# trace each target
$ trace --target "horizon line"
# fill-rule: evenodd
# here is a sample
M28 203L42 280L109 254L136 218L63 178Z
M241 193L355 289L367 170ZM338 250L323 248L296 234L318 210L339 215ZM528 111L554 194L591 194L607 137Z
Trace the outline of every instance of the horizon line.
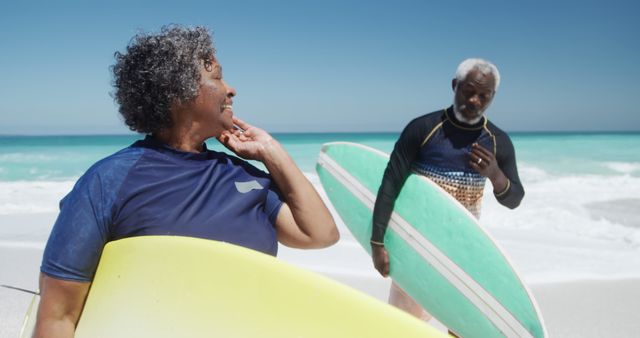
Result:
M508 134L581 134L633 134L640 133L640 130L513 130L511 131L504 131ZM6 134L0 133L0 137L79 137L112 136L144 136L148 134L133 133L93 133L89 134L79 133L59 133L27 134ZM402 131L303 131L289 132L276 131L268 133L274 135L303 135L313 134L317 135L328 134L398 134Z

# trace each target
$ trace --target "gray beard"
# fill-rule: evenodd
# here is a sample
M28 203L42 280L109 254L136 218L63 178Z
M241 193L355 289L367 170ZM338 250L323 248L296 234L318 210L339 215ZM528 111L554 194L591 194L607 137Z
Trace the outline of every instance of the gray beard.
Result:
M458 105L457 104L454 98L453 108L454 114L457 120L465 123L471 125L475 124L481 121L481 120L484 115L484 110L481 115L476 118L472 119L468 119L463 116L459 111Z

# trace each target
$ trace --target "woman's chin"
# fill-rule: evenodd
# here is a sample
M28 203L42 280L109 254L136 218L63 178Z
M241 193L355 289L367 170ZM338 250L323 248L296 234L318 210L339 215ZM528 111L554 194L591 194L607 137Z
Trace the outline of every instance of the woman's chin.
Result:
M230 118L229 120L225 119L224 124L225 129L229 130L234 129L234 124L232 119Z
M230 125L230 127L233 127L233 111L229 109L226 109L222 112L222 116L225 126Z

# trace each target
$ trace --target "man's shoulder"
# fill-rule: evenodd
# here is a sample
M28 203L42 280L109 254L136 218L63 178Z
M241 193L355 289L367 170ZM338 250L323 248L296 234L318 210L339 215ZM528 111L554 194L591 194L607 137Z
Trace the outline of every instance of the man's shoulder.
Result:
M508 140L509 138L508 134L489 120L487 120L487 124L486 125L487 127L491 132L493 134L497 137L506 137Z
M417 117L413 120L437 121L441 121L443 118L445 113L445 109L440 109Z
M445 109L442 109L435 111L416 117L409 122L407 126L416 126L427 127L436 125L441 122L442 122L444 117Z
M513 143L509 135L490 121L487 121L486 127L491 133L495 137L497 149L512 149L509 151L506 153L513 153Z

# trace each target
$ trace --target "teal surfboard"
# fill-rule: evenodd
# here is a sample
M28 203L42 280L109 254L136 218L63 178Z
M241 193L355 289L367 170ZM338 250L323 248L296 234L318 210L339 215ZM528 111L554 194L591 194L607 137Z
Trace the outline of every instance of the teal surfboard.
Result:
M397 200L385 237L385 244L389 253L392 279L438 320L463 337L547 337L542 317L532 295L509 261L494 241L473 216L457 201L429 179L412 173L407 180ZM376 196L388 159L388 155L375 149L360 144L337 142L323 145L316 168L322 184L331 202L345 224L364 248L370 253L370 239L372 227L372 214Z

